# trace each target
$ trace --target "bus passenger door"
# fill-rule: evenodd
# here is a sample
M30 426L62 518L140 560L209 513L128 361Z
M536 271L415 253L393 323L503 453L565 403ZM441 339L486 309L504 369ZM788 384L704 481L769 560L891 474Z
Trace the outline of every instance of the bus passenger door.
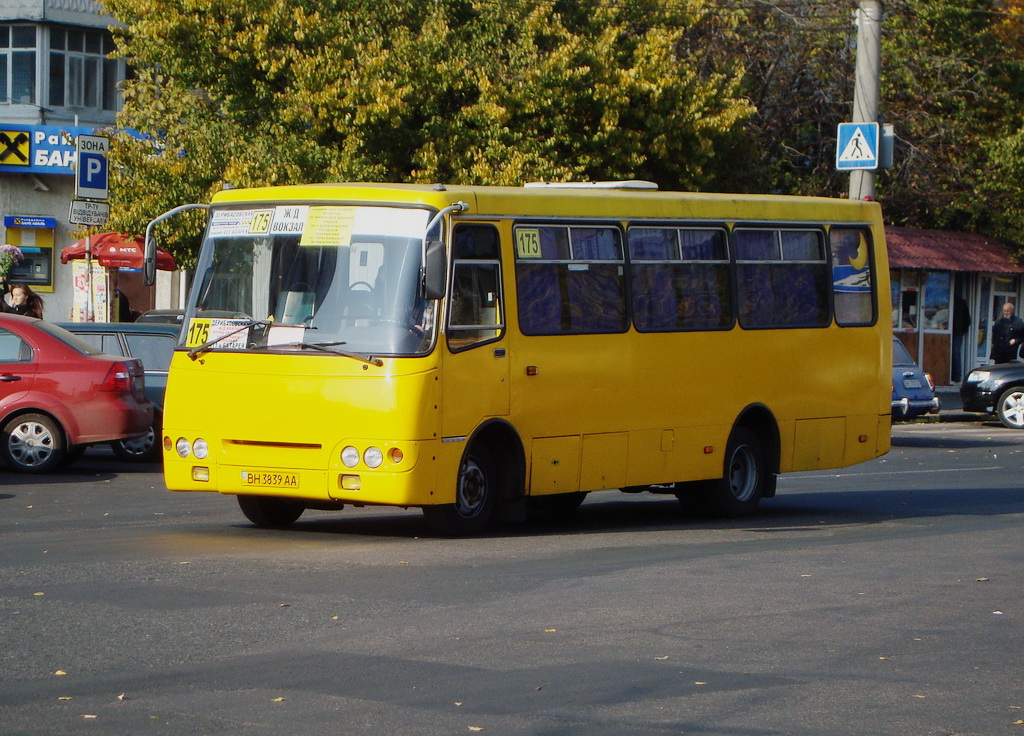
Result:
M509 361L506 351L504 304L498 230L492 225L464 223L456 226L453 233L451 282L446 313L446 347L442 369L442 437L467 436L485 418L507 415L509 410Z

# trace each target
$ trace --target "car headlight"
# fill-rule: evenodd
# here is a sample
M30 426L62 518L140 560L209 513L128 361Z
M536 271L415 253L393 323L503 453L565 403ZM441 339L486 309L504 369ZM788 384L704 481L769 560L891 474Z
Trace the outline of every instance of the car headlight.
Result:
M971 371L966 380L972 383L979 383L988 380L991 375L991 371L979 370Z

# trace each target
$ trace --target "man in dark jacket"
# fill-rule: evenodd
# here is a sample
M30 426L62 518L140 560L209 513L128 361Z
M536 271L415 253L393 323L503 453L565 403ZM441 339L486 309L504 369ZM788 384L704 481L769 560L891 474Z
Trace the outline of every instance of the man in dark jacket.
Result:
M994 322L992 330L992 342L991 359L996 363L1013 362L1017 357L1021 342L1024 337L1024 321L1015 316L1015 308L1012 303L1008 302L1003 305L1002 317Z

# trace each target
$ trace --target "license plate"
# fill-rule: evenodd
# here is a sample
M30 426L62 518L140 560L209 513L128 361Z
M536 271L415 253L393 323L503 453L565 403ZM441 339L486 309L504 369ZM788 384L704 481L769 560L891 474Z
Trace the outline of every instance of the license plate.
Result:
M922 387L922 382L918 379L904 379L903 384L905 388L912 389L917 389Z
M299 486L299 478L297 473L286 473L267 471L241 471L241 481L243 486L252 487L263 487L297 489Z

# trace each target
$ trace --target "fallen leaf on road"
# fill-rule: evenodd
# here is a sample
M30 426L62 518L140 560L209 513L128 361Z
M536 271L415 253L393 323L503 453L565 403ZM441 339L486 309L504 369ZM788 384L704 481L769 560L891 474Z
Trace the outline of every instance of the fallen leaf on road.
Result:
M284 702L286 698L282 697L277 697L272 699L272 702Z
M54 675L59 676L65 676L67 673L64 671L59 669L54 672Z

